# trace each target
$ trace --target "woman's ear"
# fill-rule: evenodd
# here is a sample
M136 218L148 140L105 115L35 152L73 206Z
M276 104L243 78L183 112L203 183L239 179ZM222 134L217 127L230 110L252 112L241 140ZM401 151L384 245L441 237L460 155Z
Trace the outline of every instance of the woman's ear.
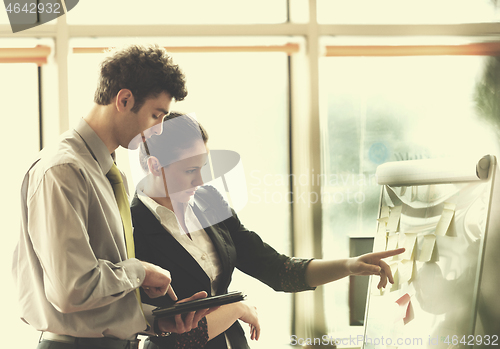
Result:
M134 97L132 93L129 89L121 89L117 94L115 103L117 111L127 111L132 109L134 105L135 102Z
M160 176L161 174L161 166L157 158L153 156L150 156L147 161L149 171L155 176Z

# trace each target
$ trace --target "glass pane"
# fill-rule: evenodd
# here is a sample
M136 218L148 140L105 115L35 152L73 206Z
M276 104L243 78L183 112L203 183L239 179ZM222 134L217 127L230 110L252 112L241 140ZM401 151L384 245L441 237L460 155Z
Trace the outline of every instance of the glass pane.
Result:
M3 317L4 324L9 324L9 333L3 346L13 348L20 339L34 347L38 341L39 335L33 328L25 324L20 318L20 311L17 300L18 296L11 277L11 271L12 255L19 238L21 212L20 207L20 190L22 181L26 172L39 150L39 126L37 66L33 64L0 64L0 74L4 83L0 84L0 94L2 98L2 119L1 124L3 144L1 182L4 183L3 190L3 196L9 200L2 200L1 208L4 233L2 239L5 253L0 255L0 264L2 268L2 275L7 275L9 282L1 291L2 298L9 301L5 303L6 307Z
M247 184L248 202L238 215L245 226L259 234L263 240L282 253L289 254L290 250L290 208L288 202L288 147L287 56L283 53L185 53L172 56L186 74L188 93L187 100L173 104L172 110L189 113L193 112L209 133L208 148L233 150L240 154ZM278 293L256 280L236 271L229 290L244 290L248 295L247 302L258 307L259 320L264 330L259 341L251 343L253 348L270 348L288 344L290 336L291 298L289 294ZM91 109L97 76L97 65L103 57L99 54L72 54L69 61L70 111L72 126ZM129 178L134 178L132 171L126 168L128 155L121 150L117 154L119 166L126 171ZM282 321L276 321L276 310L279 310ZM246 332L249 326L243 326Z
M323 252L325 258L348 258L350 236L373 236L376 228L377 209L380 197L380 188L376 181L375 174L377 166L385 162L426 158L468 155L481 157L486 154L498 154L498 128L492 126L498 124L498 95L495 89L500 71L498 59L494 57L464 56L422 56L418 57L338 57L322 58L320 64L322 104L326 112L322 117L322 150L325 179L323 190ZM336 297L325 297L326 315L330 332L334 333L348 330L349 319L348 298L348 279L327 285L325 294Z
M317 0L317 13L319 23L332 24L407 24L466 23L495 22L499 20L499 12L496 5L497 1L493 0L404 0L354 0L350 1L340 0Z
M85 0L78 3L67 15L68 24L124 24L128 25L141 24L151 25L156 24L237 24L266 23L281 23L286 21L286 0L275 0L270 2L265 0L216 0L212 1L194 0L175 1L171 0L144 0L140 2L133 0L109 0L105 1L93 0Z

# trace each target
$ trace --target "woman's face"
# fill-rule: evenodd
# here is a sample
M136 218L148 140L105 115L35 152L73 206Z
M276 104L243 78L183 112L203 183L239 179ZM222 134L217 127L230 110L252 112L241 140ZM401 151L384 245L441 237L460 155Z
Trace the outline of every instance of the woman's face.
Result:
M201 175L201 168L207 163L208 149L202 140L198 140L191 148L182 151L179 155L179 160L163 168L164 180L166 183L167 197L170 197L170 200L181 203L187 203L199 187L204 184Z

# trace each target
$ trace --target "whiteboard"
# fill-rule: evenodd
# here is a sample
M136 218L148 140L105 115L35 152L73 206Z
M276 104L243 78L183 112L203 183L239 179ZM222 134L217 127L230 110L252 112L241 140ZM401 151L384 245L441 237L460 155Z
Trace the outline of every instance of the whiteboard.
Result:
M500 202L498 185L494 186L497 175L496 159L493 155L480 159L470 160L444 159L411 161L385 164L377 169L378 180L383 182L374 245L374 252L403 246L407 249L405 253L387 260L395 277L395 284L383 290L377 290L378 277L372 277L368 292L363 345L364 349L381 348L421 348L480 347L488 341L499 346L500 318L496 293L500 290L500 265L496 256L500 253L498 219L493 219L500 211L492 211Z

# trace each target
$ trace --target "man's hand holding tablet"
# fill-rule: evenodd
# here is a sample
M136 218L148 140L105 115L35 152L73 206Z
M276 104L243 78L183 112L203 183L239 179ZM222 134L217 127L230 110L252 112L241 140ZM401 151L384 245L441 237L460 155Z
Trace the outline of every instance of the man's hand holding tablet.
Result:
M205 316L219 308L217 305L213 307L205 308L177 314L173 317L163 317L156 320L158 323L158 329L164 334L172 332L179 333L184 333L189 331L197 327L199 321ZM206 291L201 291L188 298L182 300L176 303L177 304L194 301L201 299L206 299L207 295Z
M158 322L158 327L161 332L170 332L183 333L189 331L197 326L198 322L205 316L219 308L219 306L244 300L245 296L240 292L232 292L224 295L208 297L206 291L200 291L192 296L182 300L169 307L163 308L157 308L153 310L153 314L156 318Z

